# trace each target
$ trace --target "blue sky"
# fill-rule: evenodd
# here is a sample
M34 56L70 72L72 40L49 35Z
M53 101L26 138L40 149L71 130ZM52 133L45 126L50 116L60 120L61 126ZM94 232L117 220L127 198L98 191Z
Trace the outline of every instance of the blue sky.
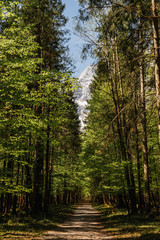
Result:
M83 45L85 42L77 36L74 34L74 30L73 17L77 16L79 7L78 0L62 0L62 1L66 6L65 10L64 11L64 15L69 18L69 20L66 26L70 31L71 36L70 36L71 38L69 42L70 53L73 59L74 63L76 67L74 77L79 77L80 74L84 71L86 67L94 62L94 61L92 58L88 57L85 61L81 59L81 53Z

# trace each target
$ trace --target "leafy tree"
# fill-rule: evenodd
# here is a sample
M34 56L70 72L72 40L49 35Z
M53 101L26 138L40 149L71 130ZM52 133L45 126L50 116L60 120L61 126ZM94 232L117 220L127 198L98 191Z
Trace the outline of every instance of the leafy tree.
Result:
M66 21L61 14L64 8L59 1L53 1L51 7L48 1L39 1L38 5L32 1L22 1L21 3L15 2L11 2L5 6L6 14L2 22L1 42L0 44L1 52L0 56L1 62L0 74L1 94L1 155L1 211L6 213L11 211L15 214L17 210L25 209L26 213L31 212L36 215L43 211L46 214L50 205L53 200L53 192L57 191L56 182L60 182L61 198L67 204L77 200L74 196L78 185L77 176L73 171L77 166L77 161L79 149L79 124L74 103L72 91L74 91L75 79L71 78L71 73L64 73L64 57L66 48L61 46L63 36L60 29ZM63 168L58 168L57 174L61 177L54 177L55 164L57 160L63 163ZM35 15L32 21L29 14L33 11ZM43 33L44 22L41 20L45 20L47 28ZM64 196L67 194L67 202ZM56 13L53 18L53 13Z
M28 117L32 116L31 101L30 95L27 88L28 80L32 78L37 70L37 66L40 62L40 59L35 55L38 46L30 32L30 25L27 26L22 29L19 25L19 19L15 19L11 26L3 30L1 34L1 41L0 45L1 51L1 61L0 78L1 90L0 92L1 98L1 158L2 172L3 176L1 180L2 182L2 193L5 194L8 204L6 207L5 211L9 211L9 207L11 207L11 201L10 197L12 193L27 192L31 191L27 187L23 186L19 183L19 172L17 178L14 176L15 171L19 171L20 165L22 168L28 164L24 157L27 153L25 146L27 143L27 125L29 125ZM16 170L16 164L19 168Z
M87 36L87 31L79 27L81 33L89 42L95 48L95 52L98 58L98 71L92 87L92 99L95 98L96 90L98 98L103 90L101 88L106 81L108 83L103 91L108 91L111 97L110 104L113 104L112 119L110 119L110 127L103 129L112 129L112 134L117 137L117 141L119 145L115 148L115 155L120 154L119 162L122 163L122 172L121 179L122 189L114 200L119 199L120 206L124 204L132 213L137 211L136 207L138 202L139 209L143 212L144 204L146 211L150 211L151 207L151 201L155 201L151 198L151 194L156 195L157 190L153 193L151 175L153 164L151 164L151 156L148 149L153 148L150 141L149 120L148 114L152 119L148 102L153 100L150 96L155 87L152 83L152 78L149 72L152 72L153 59L150 53L152 44L150 27L151 23L149 19L144 18L149 12L146 8L146 3L142 1L138 3L133 1L127 1L123 2L119 1L101 1L102 5L96 1L79 1L83 10L80 11L80 20L83 22L90 20L95 20L97 24L97 41L91 35ZM95 116L92 118L92 111L101 119L100 113L95 110L100 98L92 105L92 100L89 105L90 113L88 119L86 130L88 136L94 122ZM95 127L95 137L92 142L92 154L98 163L98 154L95 150L98 145L96 141L103 142L98 133L103 131ZM148 8L152 7L150 1L146 1ZM101 176L101 168L99 167L96 172ZM84 137L84 145L83 149L85 149L86 141ZM84 153L90 150L86 147ZM102 158L106 159L106 155L104 154ZM101 106L101 112L105 107ZM138 187L139 196L136 193ZM99 191L97 185L95 190ZM105 116L108 118L108 111ZM149 84L151 88L146 88ZM92 169L96 169L96 167L92 166ZM105 123L104 118L101 122ZM105 148L102 152L105 154ZM116 173L115 169L112 174ZM108 186L111 183L107 182ZM147 98L145 93L147 91ZM86 162L89 161L87 157ZM104 169L104 176L106 176ZM155 149L157 150L157 144Z

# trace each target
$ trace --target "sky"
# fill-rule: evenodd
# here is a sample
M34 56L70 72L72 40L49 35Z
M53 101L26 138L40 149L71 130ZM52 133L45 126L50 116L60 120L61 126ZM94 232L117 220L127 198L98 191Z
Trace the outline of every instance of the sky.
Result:
M77 16L79 7L78 0L62 0L66 7L65 6L64 14L69 20L66 26L66 28L70 30L70 34L71 34L70 38L71 38L69 42L70 54L73 60L75 67L76 67L75 72L73 75L75 77L79 77L80 74L84 71L86 67L93 63L94 61L95 60L90 57L88 57L85 61L81 59L81 54L84 42L83 40L74 34L74 28L73 17Z

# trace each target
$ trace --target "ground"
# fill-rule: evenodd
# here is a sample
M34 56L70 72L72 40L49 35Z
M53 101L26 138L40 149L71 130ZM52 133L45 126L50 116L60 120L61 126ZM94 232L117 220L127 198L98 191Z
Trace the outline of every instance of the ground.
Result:
M0 240L63 240L101 240L105 239L112 240L110 239L123 240L160 240L160 214L154 211L149 214L146 213L142 214L129 215L125 209L119 209L115 206L107 205L96 205L92 208L91 204L85 203L80 204L67 206L68 205L53 205L50 209L47 218L42 215L41 217L33 218L22 213L17 216L10 215L0 218Z
M46 232L45 237L44 235L44 240L56 240L54 239L61 240L93 240L91 239L98 240L109 239L107 240L115 239L111 236L107 235L103 225L102 225L100 217L100 213L94 209L93 208L90 204L84 204L77 205L77 206L74 212L67 221L62 224L58 225L59 226L55 229L51 231Z

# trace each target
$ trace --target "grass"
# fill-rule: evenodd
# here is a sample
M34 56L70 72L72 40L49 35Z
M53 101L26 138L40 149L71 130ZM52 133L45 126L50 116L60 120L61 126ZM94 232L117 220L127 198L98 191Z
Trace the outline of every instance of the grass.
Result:
M137 215L128 215L126 211L124 210L113 209L111 206L105 205L100 205L95 207L102 212L102 220L104 224L106 232L106 234L110 235L115 236L115 239L132 240L160 240L160 215L154 214L153 213L149 215L145 214Z
M106 235L110 235L115 236L115 239L126 240L160 240L160 215L154 214L146 215L148 214L134 215L127 215L127 212L124 210L119 210L110 206L106 205L100 205L95 207L102 212L102 220L105 227ZM45 231L52 230L58 225L56 224L63 222L73 210L75 206L64 206L53 206L50 210L50 215L46 218L41 217L34 219L30 216L27 217L22 213L17 216L8 215L1 218L0 229L0 240L36 240L42 240L42 237Z
M69 214L73 211L74 207L72 206L66 206L62 205L60 206L52 206L52 207L49 212L50 212L49 216L46 218L40 217L35 219L30 216L26 216L22 213L17 216L10 215L2 217L1 219L0 228L0 240L4 240L6 239L13 240L17 240L21 239L26 240L38 240L42 239L42 237L45 231L52 230L58 225L56 224L63 222L65 218L67 218Z

